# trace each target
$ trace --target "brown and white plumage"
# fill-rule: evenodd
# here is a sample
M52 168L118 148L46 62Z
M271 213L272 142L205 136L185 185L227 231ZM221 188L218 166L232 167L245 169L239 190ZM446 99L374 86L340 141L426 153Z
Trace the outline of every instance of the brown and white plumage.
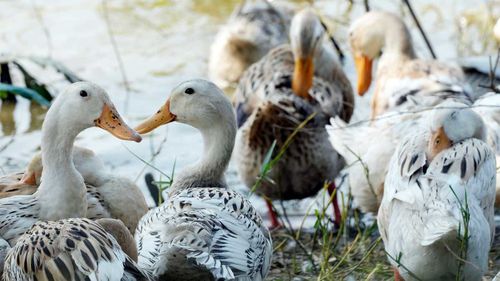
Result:
M285 6L272 4L266 0L258 0L256 1L243 1L243 4L238 5L226 24L220 28L211 47L209 62L209 71L210 77L219 87L226 87L233 83L237 83L244 71L252 64L260 59L271 49L288 41L288 32L291 18L293 11Z
M417 57L412 45L410 33L402 20L395 14L379 11L370 11L359 18L350 26L350 43L355 60L358 76L357 81L358 94L363 95L369 88L372 78L372 61L379 58L376 74L376 83L371 101L371 117L374 118L386 111L399 106L410 100L415 101L424 106L431 107L437 105L445 99L452 97L461 102L472 103L476 97L466 82L462 70L457 66L447 64L433 60L424 60Z
M160 207L150 210L141 220L135 235L139 252L138 265L159 278L172 278L176 280L264 280L269 270L272 250L271 238L259 215L248 200L229 188L225 182L224 173L232 153L236 131L236 120L230 103L219 88L212 83L204 80L192 80L180 84L173 91L165 105L154 115L136 128L139 133L146 133L163 124L178 121L193 126L201 131L205 145L204 154L200 161L177 174L172 185L168 190L168 198Z
M481 117L465 106L455 103L445 103L434 110L429 122L403 139L392 158L385 185L384 194L378 215L379 228L387 253L392 256L389 260L405 280L428 280L454 280L458 271L459 235L465 235L463 209L469 214L467 254L462 273L463 280L480 280L488 268L488 253L493 239L494 227L495 165L495 156L493 150L485 142L485 129ZM398 267L397 258L404 267Z
M80 219L76 218L57 221L37 222L24 234L20 237L15 245L9 252L5 261L5 268L2 280L8 281L59 280L98 280L103 281L130 280L154 280L138 268L134 261L124 253L115 238L104 230L99 224L88 219Z
M74 145L72 154L74 164L76 169L82 176L87 187L87 198L88 204L87 217L93 219L113 217L119 219L125 223L130 231L134 232L140 218L147 212L148 208L142 193L136 184L126 178L114 175L106 171L104 164L92 150ZM41 153L37 153L31 160L25 172L11 175L5 179L12 178L12 180L6 180L4 185L0 184L0 198L10 197L16 195L26 195L33 194L39 185L43 169Z
M275 165L268 175L273 181L263 181L257 192L271 199L299 199L314 195L323 187L326 181L332 181L344 164L329 142L325 126L333 116L339 116L346 121L350 119L353 109L353 96L350 84L333 54L333 47L330 42L323 41L324 29L317 15L310 9L305 9L294 16L290 31L291 45L282 45L272 50L264 57L248 69L240 81L235 98L239 131L236 147L236 156L239 174L247 186L252 187L257 180L265 156L275 139L278 148L283 146L285 141L299 124L315 113L314 118L296 135L280 161Z
M72 217L84 217L87 213L88 202L86 196L86 189L83 179L74 166L72 155L73 142L78 134L85 129L96 126L103 128L117 137L122 139L140 141L140 136L125 124L117 112L105 91L92 83L84 82L79 82L71 85L62 93L57 98L47 113L42 129L42 145L43 165L44 169L41 182L37 191L31 195L21 195L0 199L0 236L12 246L23 233L39 220L55 220Z

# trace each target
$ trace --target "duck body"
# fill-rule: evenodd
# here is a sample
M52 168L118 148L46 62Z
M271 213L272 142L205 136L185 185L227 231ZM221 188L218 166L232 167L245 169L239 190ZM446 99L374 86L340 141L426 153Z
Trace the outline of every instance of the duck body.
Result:
M176 121L188 124L201 131L204 143L204 153L199 162L185 168L177 174L172 185L168 190L168 199L160 206L149 211L141 220L135 235L139 253L138 262L139 266L161 280L172 278L176 280L264 280L269 270L272 251L272 242L267 228L262 224L262 220L249 201L227 186L224 176L224 172L231 157L236 131L236 119L230 103L219 88L210 82L198 79L185 82L174 88L167 102L157 113L136 128L139 133L146 133L163 124Z
M498 109L500 106L500 95L495 93L489 93L485 95L478 98L474 104L474 111L478 113L482 118L487 128L487 143L494 149L496 156L497 171L496 182L496 196L495 205L498 209L500 206L500 112Z
M460 240L456 238L468 235L467 249L461 275L464 280L480 280L488 268L488 254L494 234L494 210L493 206L495 193L495 160L493 151L483 140L482 128L469 130L463 122L457 122L463 126L460 131L454 131L445 125L432 130L422 127L403 139L392 158L385 185L384 194L378 215L378 224L383 241L391 263L397 269L404 280L455 280L459 267L457 256L460 251ZM441 142L435 142L441 149L435 153L430 152L431 142L443 127L452 142L447 149L441 146L447 143L448 137L439 136ZM467 114L465 119L455 112L449 115L450 120L470 120L470 122L482 122L478 115ZM469 134L474 130L474 137L455 137L461 134ZM467 220L463 214L463 209L471 216ZM472 112L469 108L464 111ZM399 263L395 261L399 256Z
M144 198L138 187L131 181L123 177L115 176L105 172L106 170L103 163L91 149L75 146L72 153L74 165L76 169L82 176L87 188L87 200L88 204L87 213L88 218L94 219L105 218L115 218L119 219L125 223L130 231L134 232L140 218L147 212L148 208ZM33 194L40 183L41 175L43 170L41 153L37 153L30 162L27 169L24 173L19 173L7 176L6 179L11 178L13 180L6 180L4 185L0 185L0 198L10 197L16 195L26 195Z
M139 247L139 265L162 280L172 279L179 280L263 280L269 270L272 247L269 233L250 202L237 193L219 187L191 188L172 193L170 198L159 207L150 211L140 222L136 236L136 242ZM162 253L159 259L155 258L155 253Z
M418 102L423 107L432 107L451 97L461 102L470 104L477 98L466 81L463 71L458 65L447 64L434 60L424 60L417 57L412 44L410 33L402 20L397 15L387 12L373 11L365 14L352 24L350 30L350 43L354 54L358 76L358 94L363 95L368 89L371 83L372 61L379 58L376 74L376 83L371 102L371 119L387 111L394 109L408 101Z
M413 132L416 127L420 126L421 118L424 113L418 113L401 115L396 112L388 112L381 115L381 118L370 123L362 124L355 126L350 126L338 117L332 118L330 125L327 129L328 133L331 135L330 140L334 148L345 160L346 164L344 170L347 171L350 189L355 206L364 212L371 212L376 214L383 196L385 180L389 167L390 160L395 151L400 140Z
M33 195L20 195L0 199L0 236L12 246L16 243L20 236L39 220L56 220L74 217L85 217L87 213L87 206L86 188L82 177L75 168L72 157L72 149L75 138L82 131L90 127L97 126L107 130L119 138L130 140L141 141L140 136L126 125L119 115L106 93L96 85L86 82L80 82L71 85L56 99L47 113L42 129L42 150L44 170L39 188Z
M256 191L272 199L298 199L315 195L324 185L325 181L333 179L341 168L342 164L340 157L328 141L328 134L325 128L330 116L343 113L342 96L336 94L340 91L334 84L326 82L318 77L313 80L313 84L308 93L316 99L308 101L294 94L291 88L291 82L294 62L292 53L288 45L284 45L273 50L259 62L253 65L242 79L238 90L236 106L238 120L240 127L235 148L239 173L247 186L252 187L257 180L265 157L275 139L278 148L282 146L288 137L298 125L312 115L316 114L312 120L297 134L280 161L273 168L268 175L277 185L264 181ZM328 101L321 105L320 100Z
M348 81L332 56L325 52L318 61L311 87L308 92L312 99L308 100L298 96L292 91L292 83L294 67L294 58L290 45L284 45L276 48L258 62L250 67L242 78L236 96L236 106L238 124L240 127L236 145L236 154L239 173L247 186L252 187L258 178L264 158L275 139L279 148L299 124L315 113L315 116L294 138L283 157L270 172L269 176L280 188L268 182L264 182L257 192L263 194L272 199L298 199L314 195L323 187L325 182L334 178L343 166L343 162L328 140L328 134L325 128L332 116L339 116L348 121L352 113L352 92Z
M226 87L233 83L237 83L243 73L249 66L257 61L265 55L271 49L288 41L288 33L292 12L292 10L280 5L274 5L266 1L254 1L247 4L245 0L244 3L237 7L227 22L219 31L211 47L209 63L209 72L211 80L221 87Z
M46 280L110 280L145 281L153 279L139 269L133 260L124 253L115 238L104 230L99 224L88 219L81 219L76 218L57 221L36 222L27 232L20 237L15 245L9 252L5 261L5 268L2 280L11 281Z

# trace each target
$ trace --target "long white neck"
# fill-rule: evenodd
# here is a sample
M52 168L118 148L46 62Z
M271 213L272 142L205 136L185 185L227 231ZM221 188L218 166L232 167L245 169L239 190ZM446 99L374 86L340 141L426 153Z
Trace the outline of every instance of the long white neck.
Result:
M378 33L382 36L381 39L383 46L382 56L380 58L378 69L393 68L405 61L415 59L416 57L415 51L413 48L410 32L399 18L393 18L392 16L388 16L385 20L381 21L382 24L373 27L379 29Z
M64 120L57 116L58 112L57 107L47 113L42 129L42 159L43 169L41 183L36 194L40 207L40 219L47 220L55 220L72 217L85 217L87 206L86 195L86 188L83 179L74 166L72 152L74 141L76 137L84 128L79 128L64 124Z
M176 179L174 176L174 183L171 188L173 190L191 187L226 187L224 173L230 160L235 141L236 129L235 121L230 121L226 120L222 122L214 122L213 125L207 128L199 128L202 134L204 143L204 151L202 159L195 164L186 168L177 175Z

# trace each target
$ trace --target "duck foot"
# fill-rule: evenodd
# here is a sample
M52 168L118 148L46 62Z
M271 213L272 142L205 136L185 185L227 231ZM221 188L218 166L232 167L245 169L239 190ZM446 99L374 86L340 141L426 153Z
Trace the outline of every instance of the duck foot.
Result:
M340 210L338 204L336 189L336 186L334 182L332 182L332 183L328 185L328 192L331 197L333 193L334 195L332 201L333 211L333 215L335 220L334 222L337 227L341 227L340 226L342 219Z
M271 225L270 229L272 230L277 229L282 227L282 224L279 222L277 213L276 213L270 200L265 200L268 208L270 220L271 220Z
M404 280L401 276L397 268L394 267L393 269L394 273L394 280L397 281L404 281Z

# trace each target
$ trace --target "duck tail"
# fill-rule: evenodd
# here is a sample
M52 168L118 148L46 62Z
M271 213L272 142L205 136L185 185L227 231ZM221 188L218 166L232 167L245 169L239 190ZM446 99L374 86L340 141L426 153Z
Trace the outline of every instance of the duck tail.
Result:
M145 182L147 186L149 192L155 204L155 206L159 206L159 203L164 201L163 200L159 187L154 183L154 178L152 174L151 173L147 173L145 176Z
M357 128L349 128L347 123L337 116L332 118L331 117L330 125L326 127L328 132L330 141L334 149L346 160L346 164L350 164L357 161L358 157L356 156L357 152L356 145L356 140L357 138L355 130Z

